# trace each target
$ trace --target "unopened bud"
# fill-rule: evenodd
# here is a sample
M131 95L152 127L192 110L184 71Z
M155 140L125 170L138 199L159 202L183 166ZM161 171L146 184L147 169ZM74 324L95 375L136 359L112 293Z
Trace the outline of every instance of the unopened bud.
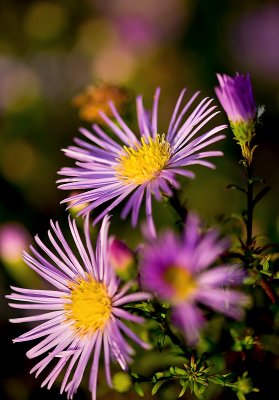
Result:
M22 252L28 248L28 243L30 242L31 238L28 232L24 227L24 226L16 222L9 222L0 226L0 257L3 264L9 275L17 282L25 286L29 287L31 283L34 284L34 281L38 281L37 277L33 271L23 262L22 256Z
M118 276L125 280L130 279L133 274L135 260L133 251L123 242L119 240L112 236L109 241L109 259L111 264Z

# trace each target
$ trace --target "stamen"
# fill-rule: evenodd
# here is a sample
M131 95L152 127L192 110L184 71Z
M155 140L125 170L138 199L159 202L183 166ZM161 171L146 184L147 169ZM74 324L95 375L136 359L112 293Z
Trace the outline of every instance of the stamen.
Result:
M74 321L73 325L76 331L80 336L84 336L88 334L93 333L104 328L111 314L111 300L107 292L106 286L102 283L96 281L93 277L89 276L86 280L82 278L77 282L69 284L71 292L67 297L71 300L71 303L65 304L66 316L67 320Z
M163 277L164 281L173 289L174 293L173 292L174 297L178 302L184 300L190 296L196 288L197 286L196 282L194 278L188 270L180 266L172 265L167 268L164 272Z
M169 143L165 140L165 136L157 134L155 138L151 138L147 139L143 137L141 139L141 144L137 144L133 147L129 147L123 146L124 154L121 154L117 160L120 163L115 167L116 175L127 184L131 184L131 183L139 185L152 180L157 177L167 164L171 155L171 148Z

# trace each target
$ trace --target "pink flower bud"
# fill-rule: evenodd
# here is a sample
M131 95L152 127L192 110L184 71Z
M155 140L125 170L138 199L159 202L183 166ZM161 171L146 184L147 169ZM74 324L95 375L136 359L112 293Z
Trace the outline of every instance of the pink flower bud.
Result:
M0 228L0 254L2 261L11 264L15 264L22 260L22 251L27 249L30 238L29 234L26 230L22 225L15 222L8 222L10 223L3 224Z
M109 241L109 259L112 266L118 275L122 277L122 278L130 276L131 268L134 263L134 254L130 248L123 242L119 240L112 236Z

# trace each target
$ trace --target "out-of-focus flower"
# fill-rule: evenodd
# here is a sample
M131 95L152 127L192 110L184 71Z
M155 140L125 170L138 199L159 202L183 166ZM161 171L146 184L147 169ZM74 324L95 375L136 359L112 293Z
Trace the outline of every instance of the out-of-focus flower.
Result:
M69 399L73 397L81 381L86 367L93 353L93 362L89 379L89 388L92 393L92 399L96 400L96 388L100 354L103 347L107 383L112 386L110 371L110 359L114 358L124 371L130 361L133 350L124 337L123 333L140 345L145 348L150 347L144 342L124 324L122 320L127 320L136 323L142 323L143 319L128 312L122 308L124 304L148 299L150 295L142 292L126 294L132 284L128 283L119 290L119 282L108 260L108 236L109 218L105 217L97 241L95 253L92 247L89 232L89 221L87 217L84 224L84 233L85 239L83 243L74 221L69 218L69 225L73 240L78 251L78 257L75 256L73 250L66 240L58 224L51 223L52 231L49 231L49 237L55 251L50 250L37 236L35 240L45 255L30 247L34 256L24 253L25 262L47 281L54 286L55 290L36 290L13 287L14 292L7 297L12 300L11 307L29 310L43 310L42 314L12 319L11 322L45 321L13 341L22 342L42 338L40 342L27 352L28 359L44 354L44 358L34 366L31 372L36 372L36 377L52 362L56 363L54 367L43 382L41 386L51 387L61 371L68 364L61 387L61 393L66 392Z
M132 251L125 243L119 240L114 237L110 237L108 250L109 252L109 259L112 266L117 274L123 279L127 280L127 278L131 278L131 269L133 269L135 261L134 253Z
M211 168L215 166L205 158L223 155L221 151L203 151L207 146L224 138L224 135L217 134L227 126L219 124L207 132L196 136L200 131L218 112L214 112L216 106L208 107L213 100L205 98L195 107L186 119L185 115L200 92L195 93L183 108L179 111L185 90L183 90L177 102L168 128L163 130L166 134L159 133L157 114L160 90L156 89L155 95L151 114L145 110L141 95L137 99L138 124L140 137L136 136L121 118L113 103L109 103L111 111L116 121L111 120L104 112L99 113L104 121L122 143L120 144L107 135L98 125L93 124L94 134L83 128L81 132L91 143L75 138L76 145L64 150L67 156L76 160L76 167L62 168L58 173L67 177L57 181L61 190L81 190L83 193L67 198L64 202L74 201L75 206L89 201L91 203L79 213L84 215L104 204L108 204L94 222L101 220L104 216L131 194L121 214L122 218L126 218L131 211L132 217L132 225L136 227L140 207L145 194L147 222L150 230L155 237L155 228L153 223L151 198L152 193L158 201L162 199L162 193L167 196L172 196L172 187L178 188L179 184L175 175L181 175L190 178L194 178L194 173L183 168L191 165L198 164Z
M237 319L243 316L242 304L246 301L246 296L239 292L228 288L230 286L239 284L243 279L244 273L236 266L227 264L208 269L228 247L228 240L218 238L218 231L212 230L202 234L200 230L200 223L197 216L189 214L182 238L178 237L171 231L167 232L157 240L145 246L142 252L142 258L140 268L141 281L144 288L157 295L159 299L169 302L172 306L172 314L174 323L182 329L189 344L195 344L199 336L199 332L205 320L197 303L201 303L216 311Z
M28 285L28 287L32 281L34 284L34 273L23 263L22 258L22 252L27 249L28 245L30 241L30 236L28 232L24 227L24 226L16 222L9 222L0 226L0 257L3 264L10 276L14 279L21 284Z
M238 20L236 20L230 30L230 43L233 55L241 69L249 70L253 76L262 79L264 83L263 88L268 86L269 83L278 85L279 81L279 48L278 44L279 30L279 6L278 2L270 1L259 3L254 9L250 9L245 13L240 13Z
M80 118L86 121L91 122L102 122L103 120L100 115L100 111L102 111L108 115L108 116L113 117L109 103L111 100L114 103L120 114L126 114L128 105L131 101L131 94L125 89L121 87L107 84L102 84L98 86L90 86L86 88L84 92L77 95L73 98L72 102L75 107L79 108L79 112Z
M230 385L235 392L239 400L246 400L246 395L253 392L259 392L259 389L253 387L252 381L251 380L248 376L248 372L247 371L240 377L238 377L238 381L235 383Z
M146 47L148 53L150 48L160 44L165 44L172 41L186 30L192 15L193 3L191 0L184 2L177 0L167 1L169 0L155 0L151 2L148 0L135 1L125 0L118 0L117 3L113 0L109 0L105 3L102 1L97 0L96 4L106 17L116 27L116 31L120 36L120 40L131 50L136 52L140 50L142 53Z
M0 110L9 113L15 113L22 112L33 106L38 102L41 96L41 83L38 75L35 70L13 58L7 57L0 57L0 85L1 89L0 94Z
M248 150L251 141L255 135L255 126L257 114L257 107L254 98L250 76L248 73L247 75L237 73L234 77L229 77L231 76L217 74L218 81L220 86L216 87L215 90L217 96L228 117L232 129L236 139L242 149L243 155L245 158L249 158Z

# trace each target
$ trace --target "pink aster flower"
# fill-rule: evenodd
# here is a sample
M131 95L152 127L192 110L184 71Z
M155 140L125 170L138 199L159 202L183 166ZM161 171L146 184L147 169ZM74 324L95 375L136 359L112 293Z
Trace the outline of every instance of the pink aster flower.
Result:
M200 92L195 93L187 103L180 107L185 93L185 88L178 99L168 127L161 130L158 126L158 119L157 114L160 90L156 89L152 110L149 114L143 106L142 96L137 97L137 112L139 135L135 134L125 123L111 102L110 106L114 117L114 121L101 112L100 114L107 126L118 139L114 140L101 128L95 124L93 126L94 134L83 128L79 130L87 140L75 139L76 146L71 146L63 151L67 156L76 160L76 167L63 168L58 172L65 177L58 181L60 189L82 191L78 195L67 198L64 202L71 202L70 206L90 202L79 214L83 215L103 205L102 211L94 221L96 223L120 203L129 197L120 216L125 219L131 211L132 219L132 227L137 225L139 210L145 195L145 204L147 220L150 230L156 235L152 217L151 194L159 201L162 197L162 193L167 196L172 196L172 187L179 188L176 176L181 175L192 179L195 174L183 167L198 164L214 169L214 165L206 158L223 155L221 151L203 151L208 146L224 138L219 132L224 129L227 125L218 125L201 135L200 131L218 112L215 106L210 106L212 99L204 98L194 109L192 106Z
M114 359L124 371L129 364L134 351L127 342L125 336L130 338L144 348L149 348L148 344L144 343L131 329L126 326L123 320L131 321L135 323L142 323L143 319L128 312L122 308L123 304L148 299L150 295L142 292L127 294L131 284L130 282L119 289L119 282L111 266L108 262L108 234L109 220L107 216L103 221L97 241L95 253L92 247L89 232L89 222L87 217L84 226L84 242L78 232L75 221L69 220L69 226L78 255L77 257L63 235L58 224L51 223L49 238L55 250L50 250L37 236L35 239L42 252L39 252L31 246L31 250L34 256L24 253L25 262L55 288L51 290L36 290L13 287L14 292L7 297L13 301L10 306L15 308L31 310L40 310L37 315L12 319L11 322L39 322L37 326L17 338L13 342L21 342L40 339L38 343L27 352L27 358L34 358L43 355L42 359L34 367L31 372L36 372L36 377L51 363L53 368L41 385L50 388L62 370L66 368L60 392L66 392L68 398L72 398L82 379L86 366L91 362L91 370L89 378L89 388L92 393L92 399L96 400L96 387L100 355L103 348L105 369L107 382L111 387L110 362Z
M197 340L205 319L199 306L199 302L216 311L237 319L243 316L242 306L247 297L235 290L229 289L229 286L236 285L242 282L244 275L238 266L226 264L211 268L212 264L216 262L218 258L228 247L228 240L220 239L216 230L211 230L203 234L201 232L199 219L191 213L187 219L185 229L182 237L178 237L171 231L167 232L156 240L145 246L143 250L140 270L140 274L143 287L156 295L159 299L171 303L173 322L182 329L189 344L193 345Z

